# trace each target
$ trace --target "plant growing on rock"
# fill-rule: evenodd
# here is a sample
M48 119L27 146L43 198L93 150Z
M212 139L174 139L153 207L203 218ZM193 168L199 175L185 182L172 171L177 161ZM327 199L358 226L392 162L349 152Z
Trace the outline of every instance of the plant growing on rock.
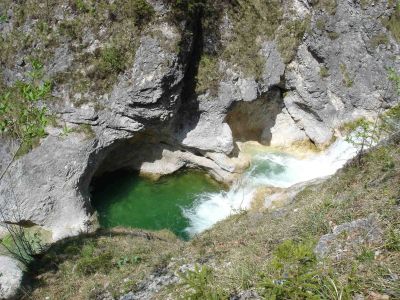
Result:
M32 60L32 70L28 74L29 79L25 82L19 81L13 86L5 90L0 96L0 133L16 139L20 142L20 149L18 155L22 155L28 151L42 138L46 135L45 128L48 124L47 109L42 102L49 98L52 87L51 81L43 80L43 65L36 60Z
M182 280L182 284L190 289L183 295L182 299L193 300L215 300L224 299L222 292L214 290L210 286L210 282L212 279L212 270L208 267L204 265L200 267L200 266L196 264L193 270L189 270L185 273L179 274Z
M315 243L311 240L302 241L297 243L291 240L287 240L276 247L273 257L269 263L266 272L262 274L262 278L260 286L266 299L351 299L348 289L344 286L330 274L319 269L318 262L313 251Z
M363 118L349 124L347 124L345 130L351 133L347 136L346 140L355 146L358 150L358 163L361 164L364 150L371 147L384 138L389 137L394 134L400 132L400 106L399 104L381 114L378 115L374 120L370 121ZM392 67L388 71L388 79L393 82L399 96L400 94L400 76Z
M0 240L0 249L4 247L7 251L24 265L27 266L33 261L35 256L42 252L44 248L43 242L39 232L30 232L22 225L23 219L20 214L19 209L18 201L13 198L14 208L11 218L12 222L9 221L5 222L0 222L0 225L2 227L7 231L7 235ZM0 207L0 221L6 220L6 219L10 220L10 216L5 214L5 207Z

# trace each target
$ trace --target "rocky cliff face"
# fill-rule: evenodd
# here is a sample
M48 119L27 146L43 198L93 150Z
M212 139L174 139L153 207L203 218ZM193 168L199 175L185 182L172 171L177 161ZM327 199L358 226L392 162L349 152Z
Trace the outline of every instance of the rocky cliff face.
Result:
M210 20L201 8L186 20L173 14L174 6L167 1L149 1L153 17L145 24L130 24L118 8L103 9L88 1L88 7L77 8L70 4L54 4L54 15L46 21L50 29L45 39L33 42L28 48L14 47L2 58L4 86L11 86L30 69L27 58L40 48L49 56L43 61L45 73L56 80L51 93L57 100L44 103L57 121L46 129L48 134L38 146L12 164L0 183L0 204L5 212L4 221L41 226L52 231L54 240L90 229L93 220L89 188L92 178L105 172L123 168L131 168L156 177L186 167L203 168L219 180L229 182L246 167L246 162L237 157L236 141L255 140L278 147L306 141L321 148L330 143L338 126L362 116L372 116L396 103L395 89L387 78L387 68L400 69L398 37L388 29L385 22L396 12L393 1L372 1L367 5L362 1L307 1L301 0L277 2L275 23L271 22L271 11L259 11L260 19L251 19L255 24L239 30L242 25L235 17L235 12L246 9L241 1L232 9L228 3L222 3L219 16ZM11 3L1 11L8 19L0 24L4 44L9 43L18 35L31 34L41 21L38 16L29 15L21 21L17 18L20 5ZM125 54L124 68L95 69L103 64L100 58L106 56L109 43L121 46L118 55ZM99 13L99 22L80 30L72 22L74 17L85 23L89 15ZM1 145L3 171L12 155L9 138ZM237 42L245 49L255 46L255 57L245 57L244 62L235 59L242 49L233 47ZM274 26L272 33L264 34L255 30L263 21ZM236 40L245 30L255 45L245 44L249 39ZM54 42L52 34L55 30L59 33ZM74 129L66 133L65 127Z

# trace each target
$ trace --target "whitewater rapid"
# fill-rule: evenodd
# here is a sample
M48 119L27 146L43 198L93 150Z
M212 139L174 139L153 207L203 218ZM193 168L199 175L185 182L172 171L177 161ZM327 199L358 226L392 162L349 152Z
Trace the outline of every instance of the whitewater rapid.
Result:
M354 157L357 153L357 149L351 144L342 139L337 139L325 152L311 154L301 157L288 153L277 152L267 148L262 151L257 151L252 155L251 166L241 179L227 191L223 191L214 193L205 193L198 195L192 208L183 208L183 213L190 223L190 226L185 230L192 236L209 228L219 221L233 214L249 208L258 188L265 186L270 187L287 188L295 184L326 176L332 175L346 163L350 159Z

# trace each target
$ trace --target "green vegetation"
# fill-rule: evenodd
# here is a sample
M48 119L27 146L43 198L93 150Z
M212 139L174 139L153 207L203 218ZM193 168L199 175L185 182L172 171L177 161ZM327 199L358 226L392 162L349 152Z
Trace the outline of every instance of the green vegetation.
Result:
M323 18L319 18L316 22L316 27L320 30L322 31L325 30L326 26L326 22Z
M281 54L283 60L286 64L292 61L296 53L298 47L305 33L309 29L310 20L309 18L302 20L297 20L289 21L282 27L278 30L277 37L278 48Z
M14 86L7 88L0 96L0 133L5 134L17 139L21 142L21 146L18 155L22 155L31 149L38 143L40 139L46 136L45 128L49 121L47 114L47 110L43 102L50 98L52 86L51 82L47 80L43 80L43 66L38 60L31 60L32 70L27 74L28 78L26 82L17 81Z
M325 78L330 76L329 69L327 67L323 66L321 66L320 69L319 73L322 78Z
M381 45L387 45L389 42L389 40L386 34L380 34L372 37L370 41L372 47L376 48L377 47Z
M395 39L399 42L400 40L400 2L397 0L396 6L393 13L392 14L389 18L389 19L384 20L384 23L385 25L392 34Z
M212 273L212 269L206 266L200 266L196 264L193 270L188 270L187 272L180 274L183 286L188 289L183 295L181 299L194 300L215 300L224 299L227 297L222 292L213 290L212 285L213 278Z
M123 1L121 4L120 11L128 18L133 18L135 25L139 28L141 28L150 22L151 22L155 14L154 8L145 0L131 0L127 1Z
M125 65L124 56L122 50L114 46L110 46L100 50L97 66L97 69L95 75L101 78L106 78L110 74L115 73L117 74L125 69Z
M183 272L181 282L160 290L154 297L158 299L200 298L207 299L226 299L242 290L254 289L267 299L323 299L351 299L356 293L367 297L372 293L390 296L393 300L400 297L400 288L396 280L400 266L400 226L398 181L400 161L400 148L398 139L365 154L362 165L351 163L325 182L308 187L298 194L293 202L278 210L263 210L243 212L217 224L211 229L196 237L191 242L183 242L164 232L153 233L135 230L122 230L101 231L96 234L65 240L52 247L38 263L38 267L32 275L34 279L32 299L47 297L54 299L70 298L72 294L75 299L87 299L108 290L115 297L132 290L137 291L141 281L151 274L162 274L167 268L176 273L187 264L197 266L193 271ZM372 213L375 217L383 235L376 243L363 243L349 251L341 252L340 258L336 258L335 253L323 259L314 256L314 246L321 236L328 233L337 225L363 218L368 218ZM337 236L337 245L349 243L354 239L344 234ZM88 257L95 260L91 269Z
M105 92L115 83L118 74L124 71L127 65L132 64L141 33L155 17L155 12L152 6L144 0L124 0L110 1L76 0L70 1L50 0L39 4L35 1L31 0L17 2L6 0L0 5L5 10L12 9L14 13L11 20L15 26L11 34L0 36L0 63L12 69L18 59L26 59L26 57L20 57L22 52L45 61L51 61L59 48L69 44L68 53L73 56L72 64L67 70L63 70L53 76L58 84L70 84L73 88L72 92L101 94ZM23 25L29 21L35 21L35 27L33 31L28 33L24 31ZM63 20L57 20L51 12L58 10L62 9L65 14ZM107 43L107 47L94 47L89 51L85 51L95 40L99 41L99 45ZM60 8L65 4L69 8Z
M80 124L75 130L75 132L77 132L85 134L88 139L92 139L96 137L96 135L94 131L93 130L92 126L88 124Z
M283 11L279 1L263 1L259 0L249 1L239 0L236 6L235 5L229 14L234 24L231 38L222 54L222 58L236 65L245 75L254 76L260 75L262 69L263 63L259 54L261 47L260 41L264 40L272 40L277 30L283 19ZM260 36L265 38L260 40Z
M363 152L365 148L370 148L381 140L390 136L396 133L400 130L400 105L398 104L382 113L372 121L362 118L344 125L342 129L348 134L347 141L353 144L359 151L358 162L361 163ZM397 94L400 95L400 75L393 69L388 69L388 77L394 84L397 90Z
M369 8L367 7L371 6L372 3L373 5L373 0L360 0L361 7L364 9Z
M314 5L318 8L323 10L329 14L333 15L336 13L337 5L337 0L316 0L315 2L314 0Z
M0 23L3 23L7 21L8 19L8 17L4 15L0 15Z
M354 81L351 77L347 69L347 67L344 63L340 64L340 70L342 74L343 78L343 82L345 85L345 86L349 88L353 86L354 82Z
M340 34L334 31L330 31L329 33L328 31L328 36L331 40L335 40L339 38Z
M198 72L196 80L197 82L196 88L196 92L199 94L206 92L208 89L212 94L216 93L219 85L219 81L222 75L220 74L218 62L218 58L213 56L203 55L200 60Z
M35 257L44 250L45 243L52 238L50 232L44 230L39 227L35 226L28 226L24 227L19 225L5 224L1 226L9 233L0 240L0 254L11 255L21 262L25 267L29 267L30 264L34 262Z
M260 285L265 299L352 299L346 287L343 287L337 279L332 279L329 271L324 270L323 266L318 266L318 262L313 250L315 246L314 242L310 240L299 242L295 242L291 240L287 240L277 246L267 267L265 273L262 274L262 279Z
M169 232L148 233L141 230L118 229L104 230L92 235L84 235L80 237L67 239L52 246L31 268L33 277L40 274L41 279L33 282L32 299L47 297L51 299L90 299L102 294L106 289L114 296L137 289L140 281L153 272L161 272L169 262L172 256L180 251L182 242Z
M388 76L389 80L391 80L395 86L397 90L398 95L400 95L400 76L394 68L390 68L388 71Z
M228 62L236 71L241 72L246 76L251 76L258 78L262 73L264 66L264 61L260 54L262 42L276 40L282 57L285 63L289 63L293 60L296 50L309 26L310 20L308 17L302 20L293 20L290 18L284 18L284 10L279 2L275 0L269 1L254 0L250 1L239 0L229 3L212 4L208 1L199 1L207 11L209 13L204 13L203 27L205 27L204 35L211 37L220 35L219 30L215 24L221 23L221 11L226 10L233 27L228 32L222 45L218 48L216 53L204 53L204 58L201 59L197 78L198 87L196 92L201 93L209 89L214 92L216 88L216 82L221 80L221 75L217 69L219 59ZM213 18L207 17L214 14Z

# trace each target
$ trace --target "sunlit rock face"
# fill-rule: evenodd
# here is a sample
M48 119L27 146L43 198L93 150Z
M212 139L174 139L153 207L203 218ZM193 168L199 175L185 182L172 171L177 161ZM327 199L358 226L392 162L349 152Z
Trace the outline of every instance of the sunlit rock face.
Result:
M237 141L255 140L265 145L286 147L306 141L318 148L324 148L331 143L336 128L345 122L364 116L372 116L396 103L395 89L387 77L387 68L400 69L398 44L378 19L390 15L393 10L385 0L364 8L354 1L339 0L334 13L322 10L306 1L287 1L284 6L286 16L291 11L297 12L289 18L310 20L310 27L301 39L293 59L287 63L282 57L276 40L264 38L260 52L263 65L258 76L250 76L238 71L232 63L219 58L217 64L221 75L214 90L196 93L196 71L201 55L200 47L214 49L218 43L215 38L209 39L201 35L201 30L184 23L154 22L141 35L133 63L119 75L114 85L103 95L92 96L91 103L78 106L72 104L71 99L82 97L63 85L57 86L52 93L59 98L48 107L63 125L76 126L82 124L89 127L93 134L75 132L65 135L60 128L47 127L48 135L37 148L12 163L0 184L0 205L5 212L4 219L12 222L29 221L52 231L54 240L92 229L93 222L89 188L92 178L113 170L124 168L137 170L148 176L158 177L186 167L203 169L220 181L233 182L249 165L248 158L239 156ZM72 52L66 47L57 51L55 56L60 63L50 58L44 69L52 72L69 68ZM16 62L16 70L8 68L3 74L5 83L10 84L19 78L22 62ZM231 27L229 17L225 15L219 27L221 43L228 41ZM2 142L0 148L2 169L12 157L13 148ZM86 38L90 40L83 52L89 52L102 46L101 42L92 40L89 33ZM157 14L163 15L168 8L159 1L152 1ZM387 35L387 43L376 45L371 42L374 36ZM10 24L0 26L4 35L10 34Z
M0 271L2 276L0 278L0 299L17 299L20 293L19 289L22 282L23 272L20 266L18 261L12 258L4 256L0 256Z

